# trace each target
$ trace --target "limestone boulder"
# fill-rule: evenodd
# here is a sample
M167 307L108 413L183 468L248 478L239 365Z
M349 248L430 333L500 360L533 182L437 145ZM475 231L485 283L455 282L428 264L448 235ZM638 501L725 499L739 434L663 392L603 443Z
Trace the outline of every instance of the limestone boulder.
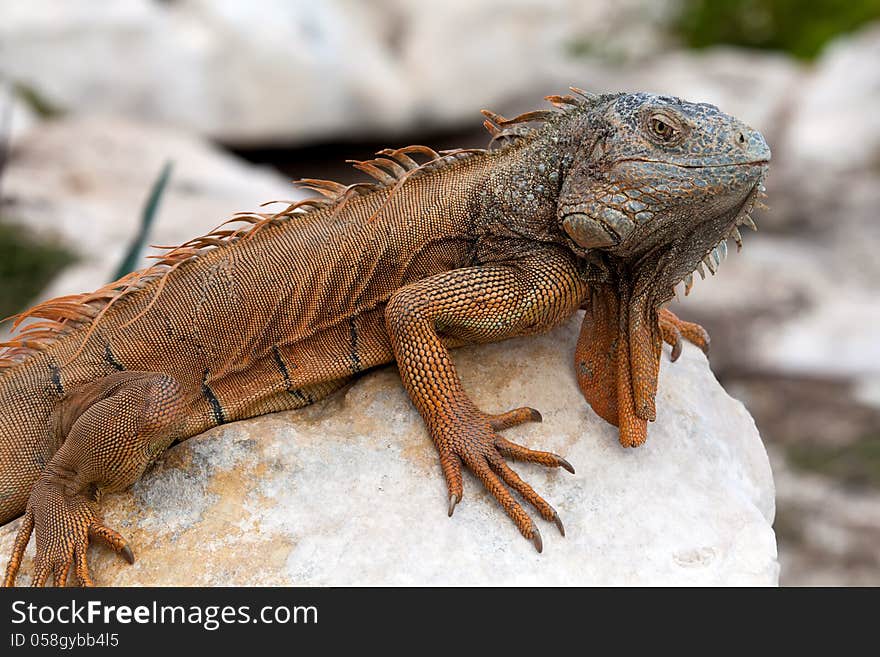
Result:
M880 113L876 110L880 104L880 70L872 64L880 58L880 25L874 24L854 34L838 38L823 52L812 75L799 98L789 126L790 131L786 144L792 159L809 168L818 183L822 177L814 175L817 169L827 176L828 172L850 172L861 169L875 169L880 155Z
M545 336L458 350L453 354L467 390L482 408L496 412L527 403L542 410L545 422L507 431L511 439L562 454L576 467L577 475L521 463L513 467L557 508L567 530L563 538L552 524L536 519L544 538L544 553L538 555L473 476L465 476L465 495L451 519L446 515L446 491L435 450L393 367L373 371L349 388L311 407L222 426L174 447L130 491L106 497L105 520L128 537L138 560L131 566L102 547L91 547L90 560L96 582L112 585L776 585L779 572L774 531L774 486L767 456L752 419L741 403L729 397L713 376L702 353L689 345L674 365L664 356L658 398L658 415L645 446L629 451L618 446L615 429L594 415L577 390L571 359L578 326L577 319ZM8 554L20 520L0 528L0 553ZM29 581L34 544L27 551L21 583Z
M654 53L665 38L655 25L668 14L670 3L626 0L584 3L577 0L521 0L515 3L492 0L454 0L442 3L389 0L367 3L340 0L253 0L249 2L122 0L98 11L90 0L32 0L28 3L0 0L0 76L24 87L48 106L73 114L108 113L173 125L227 142L245 145L291 143L333 138L420 131L476 119L476 110L485 105L499 106L517 90L529 89L533 102L543 94L561 92L557 79L571 85L579 78L569 76L581 50L616 58Z

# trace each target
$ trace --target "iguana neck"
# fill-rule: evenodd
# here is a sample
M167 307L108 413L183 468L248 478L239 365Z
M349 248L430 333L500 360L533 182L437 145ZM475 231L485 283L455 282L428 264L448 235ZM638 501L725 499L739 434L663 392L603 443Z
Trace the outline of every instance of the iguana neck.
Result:
M478 231L487 236L505 240L520 239L547 243L551 242L570 249L582 256L586 253L574 244L562 229L557 218L557 209L563 182L578 153L594 141L586 115L561 117L531 131L529 135L492 153L489 159L485 178L471 196L470 208Z

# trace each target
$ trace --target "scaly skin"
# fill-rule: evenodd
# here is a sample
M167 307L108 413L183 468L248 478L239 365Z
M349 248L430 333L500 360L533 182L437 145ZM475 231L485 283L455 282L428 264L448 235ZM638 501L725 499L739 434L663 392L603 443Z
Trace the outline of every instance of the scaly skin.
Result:
M661 305L706 257L714 273L713 250L746 219L767 169L769 150L759 134L711 106L644 94L594 96L575 90L578 95L548 97L557 110L529 113L510 121L486 111L487 127L500 148L438 154L423 146L382 152L383 157L354 165L380 181L346 188L328 181L302 181L322 196L275 213L244 215L245 229L224 228L164 253L156 267L129 276L94 293L47 301L20 317L40 320L22 329L0 355L0 523L25 514L4 582L13 585L31 532L37 536L35 584L66 584L72 569L78 583L90 585L86 547L97 538L131 561L134 555L123 537L102 522L97 505L101 493L129 487L166 447L218 424L304 406L333 392L365 370L393 361L438 450L448 488L449 515L463 496L462 465L476 475L540 552L540 531L511 491L565 533L557 512L507 465L506 458L574 470L561 456L520 446L499 435L504 429L541 418L528 406L493 415L480 410L464 392L448 353L451 347L549 331L582 307L587 310L575 354L578 382L587 400L603 418L619 426L623 446L641 445L653 416L662 340L671 344L676 359L683 337L706 349L709 340L700 327L678 319Z

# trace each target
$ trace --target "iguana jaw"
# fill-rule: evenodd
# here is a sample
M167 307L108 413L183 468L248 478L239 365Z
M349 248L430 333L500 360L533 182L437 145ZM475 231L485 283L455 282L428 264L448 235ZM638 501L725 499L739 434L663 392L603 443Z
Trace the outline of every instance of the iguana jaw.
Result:
M733 239L738 251L742 249L742 239L738 226L745 225L757 231L756 225L751 217L751 213L764 195L764 181L767 169L765 164L756 169L755 180L730 207L719 213L705 214L681 222L681 228L667 231L665 237L660 230L644 236L643 241L647 246L637 247L628 255L619 259L640 270L638 289L653 289L657 306L674 296L674 288L684 281L686 294L693 285L693 274L698 273L705 278L704 266L713 276L728 251L727 240Z
M558 214L561 227L579 247L625 260L634 260L659 248L677 248L693 241L696 229L715 234L712 247L732 233L738 219L752 208L766 176L769 161L763 159L751 162L695 167L669 162L626 160L617 163L601 179L581 190L572 185L572 189L563 191Z
M739 251L743 242L738 226L745 225L757 231L751 212L764 196L764 182L768 168L766 161L724 167L723 176L738 176L737 185L722 195L716 190L695 197L689 205L685 199L662 198L652 206L645 204L639 212L629 211L629 216L600 204L598 211L593 200L576 205L573 212L560 212L563 227L592 263L598 280L606 281L611 287L620 286L619 278L625 273L636 299L648 293L655 308L673 296L675 286L684 281L687 294L692 286L694 272L705 278L704 265L713 275L727 252L727 240L733 239ZM603 241L603 235L608 236L610 245L589 247L583 240ZM650 219L640 221L638 213L650 213ZM618 216L606 221L613 213L622 215L628 224ZM590 211L589 215L582 211L586 206ZM637 197L645 199L648 194L642 194ZM609 227L616 220L617 226Z

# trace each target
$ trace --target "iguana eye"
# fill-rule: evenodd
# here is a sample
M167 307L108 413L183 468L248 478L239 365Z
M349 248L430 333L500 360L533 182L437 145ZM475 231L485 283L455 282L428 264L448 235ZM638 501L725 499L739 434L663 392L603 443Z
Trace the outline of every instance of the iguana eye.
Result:
M658 115L650 118L650 127L655 136L661 140L667 142L673 139L677 132L668 121L665 117Z

